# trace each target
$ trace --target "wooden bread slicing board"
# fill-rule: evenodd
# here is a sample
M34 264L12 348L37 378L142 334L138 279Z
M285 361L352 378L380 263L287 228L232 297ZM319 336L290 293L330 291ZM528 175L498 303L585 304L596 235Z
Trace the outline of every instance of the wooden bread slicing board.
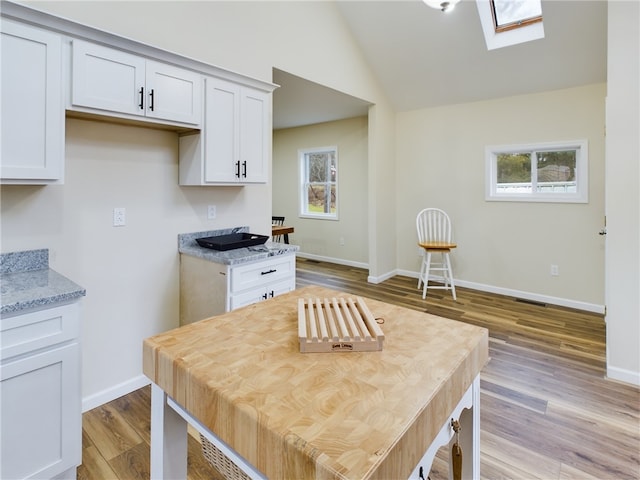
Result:
M378 351L383 349L384 334L362 298L356 296L355 300L351 298L298 298L298 328L300 347L300 352L305 353L340 352L353 351L359 352Z

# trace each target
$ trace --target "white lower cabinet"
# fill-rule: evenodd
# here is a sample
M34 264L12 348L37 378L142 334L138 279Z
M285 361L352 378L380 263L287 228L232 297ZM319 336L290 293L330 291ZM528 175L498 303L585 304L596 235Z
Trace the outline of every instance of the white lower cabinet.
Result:
M180 325L187 324L277 296L295 290L295 253L272 257L268 259L234 266L221 264L185 254L181 254L180 277Z
M231 285L229 299L229 310L271 298L283 293L287 293L295 288L295 256L289 255L281 257L277 257L267 260L250 264L238 266L231 269Z
M79 305L76 303L3 318L0 321L0 407L1 411L0 478L6 479L47 478L76 478L76 467L82 462L82 425L80 373Z

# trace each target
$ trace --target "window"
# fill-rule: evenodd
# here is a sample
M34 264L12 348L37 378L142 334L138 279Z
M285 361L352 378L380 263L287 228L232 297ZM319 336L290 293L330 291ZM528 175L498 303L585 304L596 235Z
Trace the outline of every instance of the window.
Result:
M585 204L588 200L588 153L586 140L568 142L530 145L491 146L486 147L486 200L496 201L570 202Z
M300 204L300 216L314 218L337 219L337 196L338 192L337 185L337 147L326 147L322 148L299 150L301 187Z
M491 0L492 13L494 24L495 32L502 32L522 27L538 22L542 22L542 12L540 0Z

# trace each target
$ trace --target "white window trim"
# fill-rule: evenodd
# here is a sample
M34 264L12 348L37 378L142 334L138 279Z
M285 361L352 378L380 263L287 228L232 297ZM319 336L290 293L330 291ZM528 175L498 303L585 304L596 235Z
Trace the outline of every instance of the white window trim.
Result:
M303 186L306 182L306 175L304 163L304 158L307 153L311 153L334 150L336 158L336 165L339 165L338 152L338 146L326 146L324 147L318 147L302 149L298 149L298 159L299 181L298 191L299 201L299 218L304 218L322 220L328 220L335 221L339 220L339 183L340 175L336 171L336 210L335 214L330 214L322 213L316 214L305 212L305 194Z
M586 139L571 141L530 144L485 146L485 200L490 201L531 202L574 203L588 203L588 143ZM576 193L544 193L540 192L522 193L497 193L497 155L501 153L517 153L529 151L561 150L574 148L577 150L576 163Z
M495 32L495 27L492 15L490 0L476 0L479 15L488 50L491 50L518 44L539 39L544 38L544 31L543 22L539 22L502 32Z

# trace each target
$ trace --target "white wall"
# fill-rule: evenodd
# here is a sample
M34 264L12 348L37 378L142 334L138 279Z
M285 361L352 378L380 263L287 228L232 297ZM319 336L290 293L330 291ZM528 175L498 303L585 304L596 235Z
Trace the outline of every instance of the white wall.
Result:
M2 252L38 248L50 248L50 266L86 288L88 294L83 300L82 344L83 352L83 395L86 404L101 403L101 394L123 383L141 381L141 347L143 338L178 326L178 271L177 234L240 225L253 225L257 230L271 212L261 199L267 194L268 186L214 188L178 186L177 135L171 132L68 118L66 126L66 180L64 185L39 187L31 186L3 186L1 191L2 211ZM127 226L112 227L113 207L126 207ZM216 220L206 220L207 204L218 205Z
M271 212L271 185L239 188L177 187L177 140L171 132L69 120L67 131L67 184L46 187L2 186L2 252L44 247L52 249L51 266L87 288L84 304L83 394L85 401L104 400L128 382L135 382L141 373L140 352L142 338L177 324L177 257L175 240L177 233L244 224L256 229L267 229ZM274 67L371 102L368 130L368 237L370 280L379 281L399 269L416 272L419 259L414 255L412 210L433 199L445 199L455 218L466 211L469 202L462 196L437 193L434 163L414 175L405 170L409 162L429 161L423 157L425 151L459 153L453 158L443 157L445 167L466 181L466 191L477 190L476 180L458 171L470 167L459 158L469 148L461 139L491 130L482 105L454 106L399 115L398 121L331 2L46 2L28 2L39 8L122 35L268 81ZM616 336L609 338L610 361L626 371L638 372L638 316L637 291L627 294ZM575 292L571 286L555 286L585 268L565 259L567 252L562 251L559 282L545 282L549 257L537 273L533 264L533 282L547 285L545 293L597 304L604 300L594 283L602 281L602 265L587 254L583 259L595 281L585 286L586 291ZM580 224L581 242L601 228L602 206L588 205ZM602 107L604 94L599 94L601 107L589 94L585 103L558 95L557 102L576 101L572 106L585 116L584 131L595 129L587 118ZM470 275L469 266L457 256L478 249L482 259L487 252L467 242L455 253L456 274ZM112 207L126 206L129 226L117 229L110 226ZM514 288L533 289L535 285L521 284L524 276L515 274L499 280ZM517 98L497 101L487 106L515 113ZM488 262L470 276L472 281L485 282L484 273L497 268ZM206 204L218 205L218 219L212 222L205 220ZM601 188L602 166L591 172L592 188ZM432 139L424 146L418 136L429 135L441 130L444 140ZM332 35L307 35L309 23ZM501 226L506 215L489 214L492 225ZM413 115L422 127L403 132ZM620 284L638 279L638 269L620 279ZM153 233L160 243L150 249L144 242ZM590 139L591 159L604 149L602 144L593 146ZM587 251L602 256L602 246L589 245ZM620 253L632 258L638 243ZM525 207L529 219L537 220L533 206ZM448 129L441 129L436 114L442 113ZM560 208L560 224L569 216L566 208ZM443 141L450 140L456 149L443 150ZM628 55L637 62L637 45ZM547 120L557 124L555 108ZM474 218L479 233L486 226ZM638 137L633 133L622 142L631 142ZM484 145L485 139L474 139L473 145ZM496 249L494 257L503 262L500 251ZM407 188L406 183L419 184L417 189ZM578 132L561 130L573 138ZM600 130L605 120L600 112L599 125ZM455 232L466 227L458 221ZM395 140L396 127L403 140ZM89 244L102 237L98 246ZM452 115L458 109L462 116Z
M369 192L368 210L369 222L369 282L378 283L392 277L397 271L397 260L393 254L399 247L396 237L398 227L396 215L396 172L399 167L395 150L396 142L395 129L395 115L386 103L379 102L369 109Z
M341 16L334 2L246 1L223 1L201 2L160 1L124 2L100 1L33 1L28 4L100 28L267 81L271 80L273 66L314 82L371 102L374 106L369 116L369 195L377 194L369 199L369 266L373 281L394 274L395 260L388 252L395 250L394 219L394 191L386 187L393 177L394 169L393 146L393 129L394 113ZM308 35L310 23L316 31L330 32L330 35Z
M369 227L368 236L370 280L378 281L394 274L396 258L388 253L395 251L395 202L393 189L388 187L394 176L394 113L333 2L249 1L210 1L198 2L164 1L122 2L105 1L27 2L47 11L159 47L267 81L271 81L273 67L375 104L369 115ZM310 24L316 31L331 32L326 35L309 35Z
M290 236L290 242L299 245L303 254L308 257L367 267L368 258L368 240L367 235L368 213L368 190L367 185L368 173L367 136L368 121L366 116L308 126L274 131L273 140L273 215L285 215L287 225L295 226L296 232ZM327 220L299 218L299 193L297 188L300 176L298 150L325 146L338 146L338 220ZM342 237L344 244L339 244Z
M271 212L271 184L243 187L178 187L177 138L172 132L78 120L67 120L66 184L59 186L34 187L12 186L2 187L2 252L39 248L51 249L51 267L87 288L83 316L83 393L85 409L108 400L137 387L142 380L141 347L143 338L178 325L178 272L177 233L244 225L259 233L269 229ZM46 2L28 2L38 9L270 82L273 66L349 94L385 105L386 101L332 2L74 2ZM127 227L111 227L112 207L127 208ZM379 127L370 125L369 130L386 138L394 134L383 128L393 113L386 107ZM206 205L216 204L218 216L214 221L206 221ZM310 23L332 35L306 35ZM369 163L385 156L370 149ZM385 235L393 236L391 228Z
M34 7L161 48L267 81L271 80L273 66L286 71L353 96L374 102L384 102L384 97L336 7L333 2L249 1L137 1L115 2L110 0L54 1L25 1ZM317 31L331 32L326 35L309 35L310 24Z
M418 272L420 259L416 245L415 216L421 209L429 206L442 208L451 215L457 247L452 256L454 277L469 286L483 288L487 286L533 294L551 299L569 299L578 307L598 309L604 304L604 239L597 233L603 227L604 204L604 109L605 84L597 84L578 88L400 113L397 120L397 177L398 269L411 272ZM485 202L485 145L494 145L562 141L587 138L589 150L589 204L574 204ZM559 265L559 277L550 276L550 264Z
M607 375L613 378L640 385L640 192L638 188L640 181L640 2L610 1L608 12L608 31L607 137L606 142L607 164L606 174L607 256L606 278L607 302Z

